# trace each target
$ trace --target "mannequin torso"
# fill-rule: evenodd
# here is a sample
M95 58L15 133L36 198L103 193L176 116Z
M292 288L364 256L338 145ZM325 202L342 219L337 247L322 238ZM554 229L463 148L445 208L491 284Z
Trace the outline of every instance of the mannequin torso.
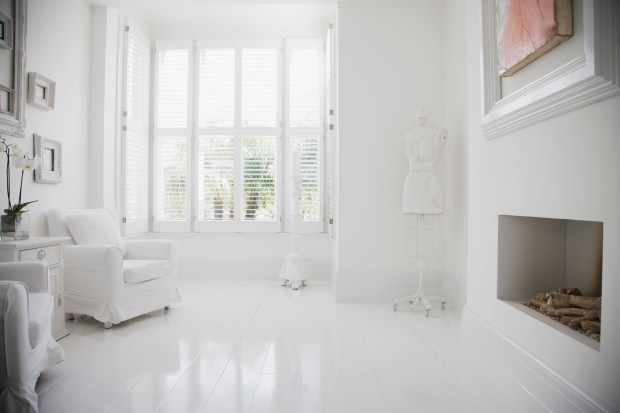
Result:
M403 193L402 212L409 214L443 214L443 199L441 187L435 173L435 169L440 157L442 149L447 139L447 130L430 125L426 116L420 115L417 127L405 134L405 150L409 165L409 171L403 186Z

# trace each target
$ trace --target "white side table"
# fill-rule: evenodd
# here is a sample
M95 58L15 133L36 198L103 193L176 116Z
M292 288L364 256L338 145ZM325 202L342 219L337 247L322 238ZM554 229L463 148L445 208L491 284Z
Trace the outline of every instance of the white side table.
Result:
M58 340L69 334L65 326L64 302L63 289L64 291L63 274L64 265L63 260L63 242L71 240L67 237L32 237L27 240L13 241L0 241L0 262L37 261L42 261L48 265L48 287L49 293L53 295L55 304L52 322L52 334L54 339Z

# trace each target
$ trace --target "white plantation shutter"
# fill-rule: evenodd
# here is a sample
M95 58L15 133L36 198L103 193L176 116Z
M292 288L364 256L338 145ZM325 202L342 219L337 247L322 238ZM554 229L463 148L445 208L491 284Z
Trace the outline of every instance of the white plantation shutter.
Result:
M154 171L154 213L153 232L191 231L191 210L190 206L191 184L190 166L191 162L191 131L189 127L191 123L192 95L190 86L192 77L192 49L191 42L158 42L156 48L155 126Z
M200 136L198 140L197 162L198 168L198 221L225 222L233 221L235 217L235 142L234 136Z
M184 221L188 220L188 164L187 160L188 156L188 140L186 136L174 137L165 137L161 136L157 138L156 149L156 180L157 184L155 193L156 209L155 221L167 222Z
M278 164L277 163L278 144L276 136L245 136L243 140L242 156L243 180L243 195L242 200L243 210L241 219L245 221L276 222L278 218L278 202L276 190Z
M217 127L224 127L233 128L235 120L235 48L213 48L211 49L201 49L199 53L199 112L198 116L200 128Z
M321 194L321 165L320 160L322 135L316 135L314 136L305 136L291 137L293 144L293 148L297 149L300 160L298 173L302 176L302 181L300 189L299 206L302 221L309 222L321 222L321 203L322 199Z
M124 59L125 71L123 100L124 116L122 139L122 146L123 158L122 163L123 185L122 202L123 234L131 234L149 231L148 217L149 213L148 203L149 169L149 88L150 58L150 41L133 23L129 21L125 35L125 50Z
M198 99L198 122L195 167L196 184L194 205L196 212L195 231L223 232L230 231L280 231L279 156L280 149L281 87L281 41L257 40L233 42L205 41L197 43Z
M144 127L148 127L149 112L148 108L150 63L150 41L134 27L125 32L127 37L126 56L126 102L125 107L127 119L135 124Z
M299 151L300 158L299 171L292 171L301 175L302 181L300 191L299 206L302 223L301 230L305 232L323 232L323 204L324 195L322 178L323 138L324 134L323 121L323 104L324 100L323 89L323 46L321 41L317 39L297 39L286 41L287 101L287 123L285 132L289 154L294 148Z
M325 109L326 126L325 130L324 167L324 181L325 185L324 196L325 197L324 206L326 213L326 223L327 231L332 237L335 236L333 222L336 198L335 195L335 135L334 126L335 120L334 81L335 77L334 70L334 33L333 26L330 24L327 30L325 42Z
M321 76L321 50L315 47L309 48L297 48L293 47L290 51L289 60L289 102L288 121L290 127L321 127L321 113L322 109L321 94L322 89L320 84Z
M188 124L188 115L189 101L188 97L189 77L189 49L164 49L157 52L157 72L158 76L157 83L156 128L187 128Z
M277 48L243 48L242 52L241 81L241 127L278 127L278 80L279 76L278 59L279 52Z

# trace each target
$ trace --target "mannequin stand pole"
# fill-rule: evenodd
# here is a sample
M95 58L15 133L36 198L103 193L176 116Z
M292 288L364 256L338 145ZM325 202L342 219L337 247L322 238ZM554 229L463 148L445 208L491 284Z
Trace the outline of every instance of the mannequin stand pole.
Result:
M436 296L426 296L422 288L423 277L422 264L422 259L425 253L423 246L422 228L426 229L424 223L425 219L425 215L418 216L417 235L418 257L418 287L417 291L411 293L407 296L395 299L393 305L393 310L397 311L401 303L408 302L412 311L419 301L424 304L426 313L425 316L429 317L432 306L429 301L441 301L441 310L445 309L446 300L444 297ZM422 221L423 225L420 225L420 216Z
M307 265L303 261L301 254L299 252L299 242L301 235L299 230L301 218L299 211L299 199L302 176L297 175L289 175L290 190L291 194L290 203L289 221L291 225L290 246L290 252L285 256L286 260L279 270L279 276L281 280L281 285L286 286L289 282L293 290L297 290L302 287L308 284L307 280L310 276L310 271Z

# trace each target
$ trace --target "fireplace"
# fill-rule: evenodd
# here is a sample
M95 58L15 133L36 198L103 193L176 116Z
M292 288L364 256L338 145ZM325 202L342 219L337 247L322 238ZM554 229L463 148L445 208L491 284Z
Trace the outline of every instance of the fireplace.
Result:
M598 342L524 305L531 298L542 292L556 291L561 288L577 287L584 296L601 296L602 270L603 222L547 218L500 215L498 229L498 251L497 298L577 340L597 350L601 347Z

